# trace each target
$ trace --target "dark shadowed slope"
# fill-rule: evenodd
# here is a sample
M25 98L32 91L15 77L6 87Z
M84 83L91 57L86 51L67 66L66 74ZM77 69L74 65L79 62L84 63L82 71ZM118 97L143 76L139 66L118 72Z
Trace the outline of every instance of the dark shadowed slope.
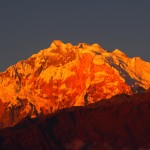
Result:
M115 96L108 100L103 100L93 104L86 106L73 107L69 109L65 109L58 112L50 116L44 116L37 118L33 119L27 118L17 125L11 128L7 128L0 131L0 137L1 141L0 146L1 150L24 150L28 149L37 150L50 150L48 149L57 150L61 150L65 149L70 150L112 150L129 149L133 150L145 148L150 148L150 92L143 94L137 94L132 96L124 95L119 95Z

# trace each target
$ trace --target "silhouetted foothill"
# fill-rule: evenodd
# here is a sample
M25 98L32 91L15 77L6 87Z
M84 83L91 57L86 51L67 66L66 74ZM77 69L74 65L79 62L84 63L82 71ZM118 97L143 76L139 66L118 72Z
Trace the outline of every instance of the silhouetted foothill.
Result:
M117 95L107 100L102 100L93 104L85 106L81 106L64 109L52 115L48 115L42 116L33 119L28 117L21 122L17 125L13 127L0 130L0 149L3 150L11 149L15 148L15 150L23 150L31 148L34 150L45 150L54 149L58 150L62 149L67 150L90 149L94 150L99 149L107 149L105 150L113 149L117 150L124 149L146 149L150 148L150 128L149 130L150 122L150 106L149 108L150 100L150 92L139 94L135 94L131 96L123 94L124 95Z

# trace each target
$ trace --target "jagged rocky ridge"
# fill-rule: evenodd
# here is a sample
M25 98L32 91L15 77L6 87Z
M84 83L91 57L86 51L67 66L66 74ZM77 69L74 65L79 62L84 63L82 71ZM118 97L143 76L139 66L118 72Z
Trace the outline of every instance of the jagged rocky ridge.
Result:
M53 115L41 116L37 118L32 119L28 117L21 122L17 125L13 127L0 130L0 150L24 150L28 149L37 150L50 150L48 149L57 150L121 150L146 150L150 149L150 116L150 91L142 94L135 94L131 96L124 94L115 96L107 100L103 100L87 106L78 106L66 109L61 110Z
M27 116L31 116L33 118L43 114L48 114L53 113L61 109L76 106L83 106L92 103L94 103L102 99L108 99L115 95L124 93L130 95L138 91L142 92L149 88L150 84L150 63L145 62L138 57L133 58L129 58L123 53L117 49L112 52L109 52L105 50L98 44L89 45L85 43L81 43L75 46L69 43L65 44L58 40L53 42L49 48L42 50L38 53L33 55L26 60L23 60L14 65L9 67L5 72L0 73L0 128L12 126Z

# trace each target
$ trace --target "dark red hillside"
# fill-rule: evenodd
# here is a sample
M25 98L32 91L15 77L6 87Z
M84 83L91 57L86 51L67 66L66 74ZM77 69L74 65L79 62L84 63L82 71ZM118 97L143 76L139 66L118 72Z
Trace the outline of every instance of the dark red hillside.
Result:
M129 149L134 150L139 149L150 148L150 92L143 94L139 94L131 96L125 95L119 95L115 96L108 100L103 100L91 105L82 107L74 107L69 109L65 109L58 112L51 116L45 116L38 118L33 119L27 118L17 125L11 128L2 129L0 132L0 140L1 138L0 149L3 150L30 150L28 149L37 150L64 150L62 149L71 150L124 150Z

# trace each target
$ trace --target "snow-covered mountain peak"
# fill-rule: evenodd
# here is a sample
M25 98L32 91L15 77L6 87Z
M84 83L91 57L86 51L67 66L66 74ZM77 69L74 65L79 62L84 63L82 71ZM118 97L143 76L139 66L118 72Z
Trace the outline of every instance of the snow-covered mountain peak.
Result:
M109 52L97 44L93 44L81 43L75 46L70 43L66 43L66 44L59 40L55 40L49 47L32 56L26 60L21 61L10 67L4 72L0 74L0 105L4 107L7 112L0 114L0 120L4 126L8 126L17 122L19 118L13 114L14 121L8 122L3 115L11 116L12 111L18 111L19 107L20 119L28 115L35 116L42 114L52 113L60 109L68 107L86 105L103 99L107 99L115 95L124 93L129 95L138 91L139 88L145 90L150 87L150 63L144 61L137 57L135 58L128 58L124 53L117 49L113 52Z
M60 40L55 40L51 43L50 47L55 49L55 48L63 46L65 44Z
M116 55L121 56L127 57L125 53L124 53L120 50L119 49L115 49L112 53Z

